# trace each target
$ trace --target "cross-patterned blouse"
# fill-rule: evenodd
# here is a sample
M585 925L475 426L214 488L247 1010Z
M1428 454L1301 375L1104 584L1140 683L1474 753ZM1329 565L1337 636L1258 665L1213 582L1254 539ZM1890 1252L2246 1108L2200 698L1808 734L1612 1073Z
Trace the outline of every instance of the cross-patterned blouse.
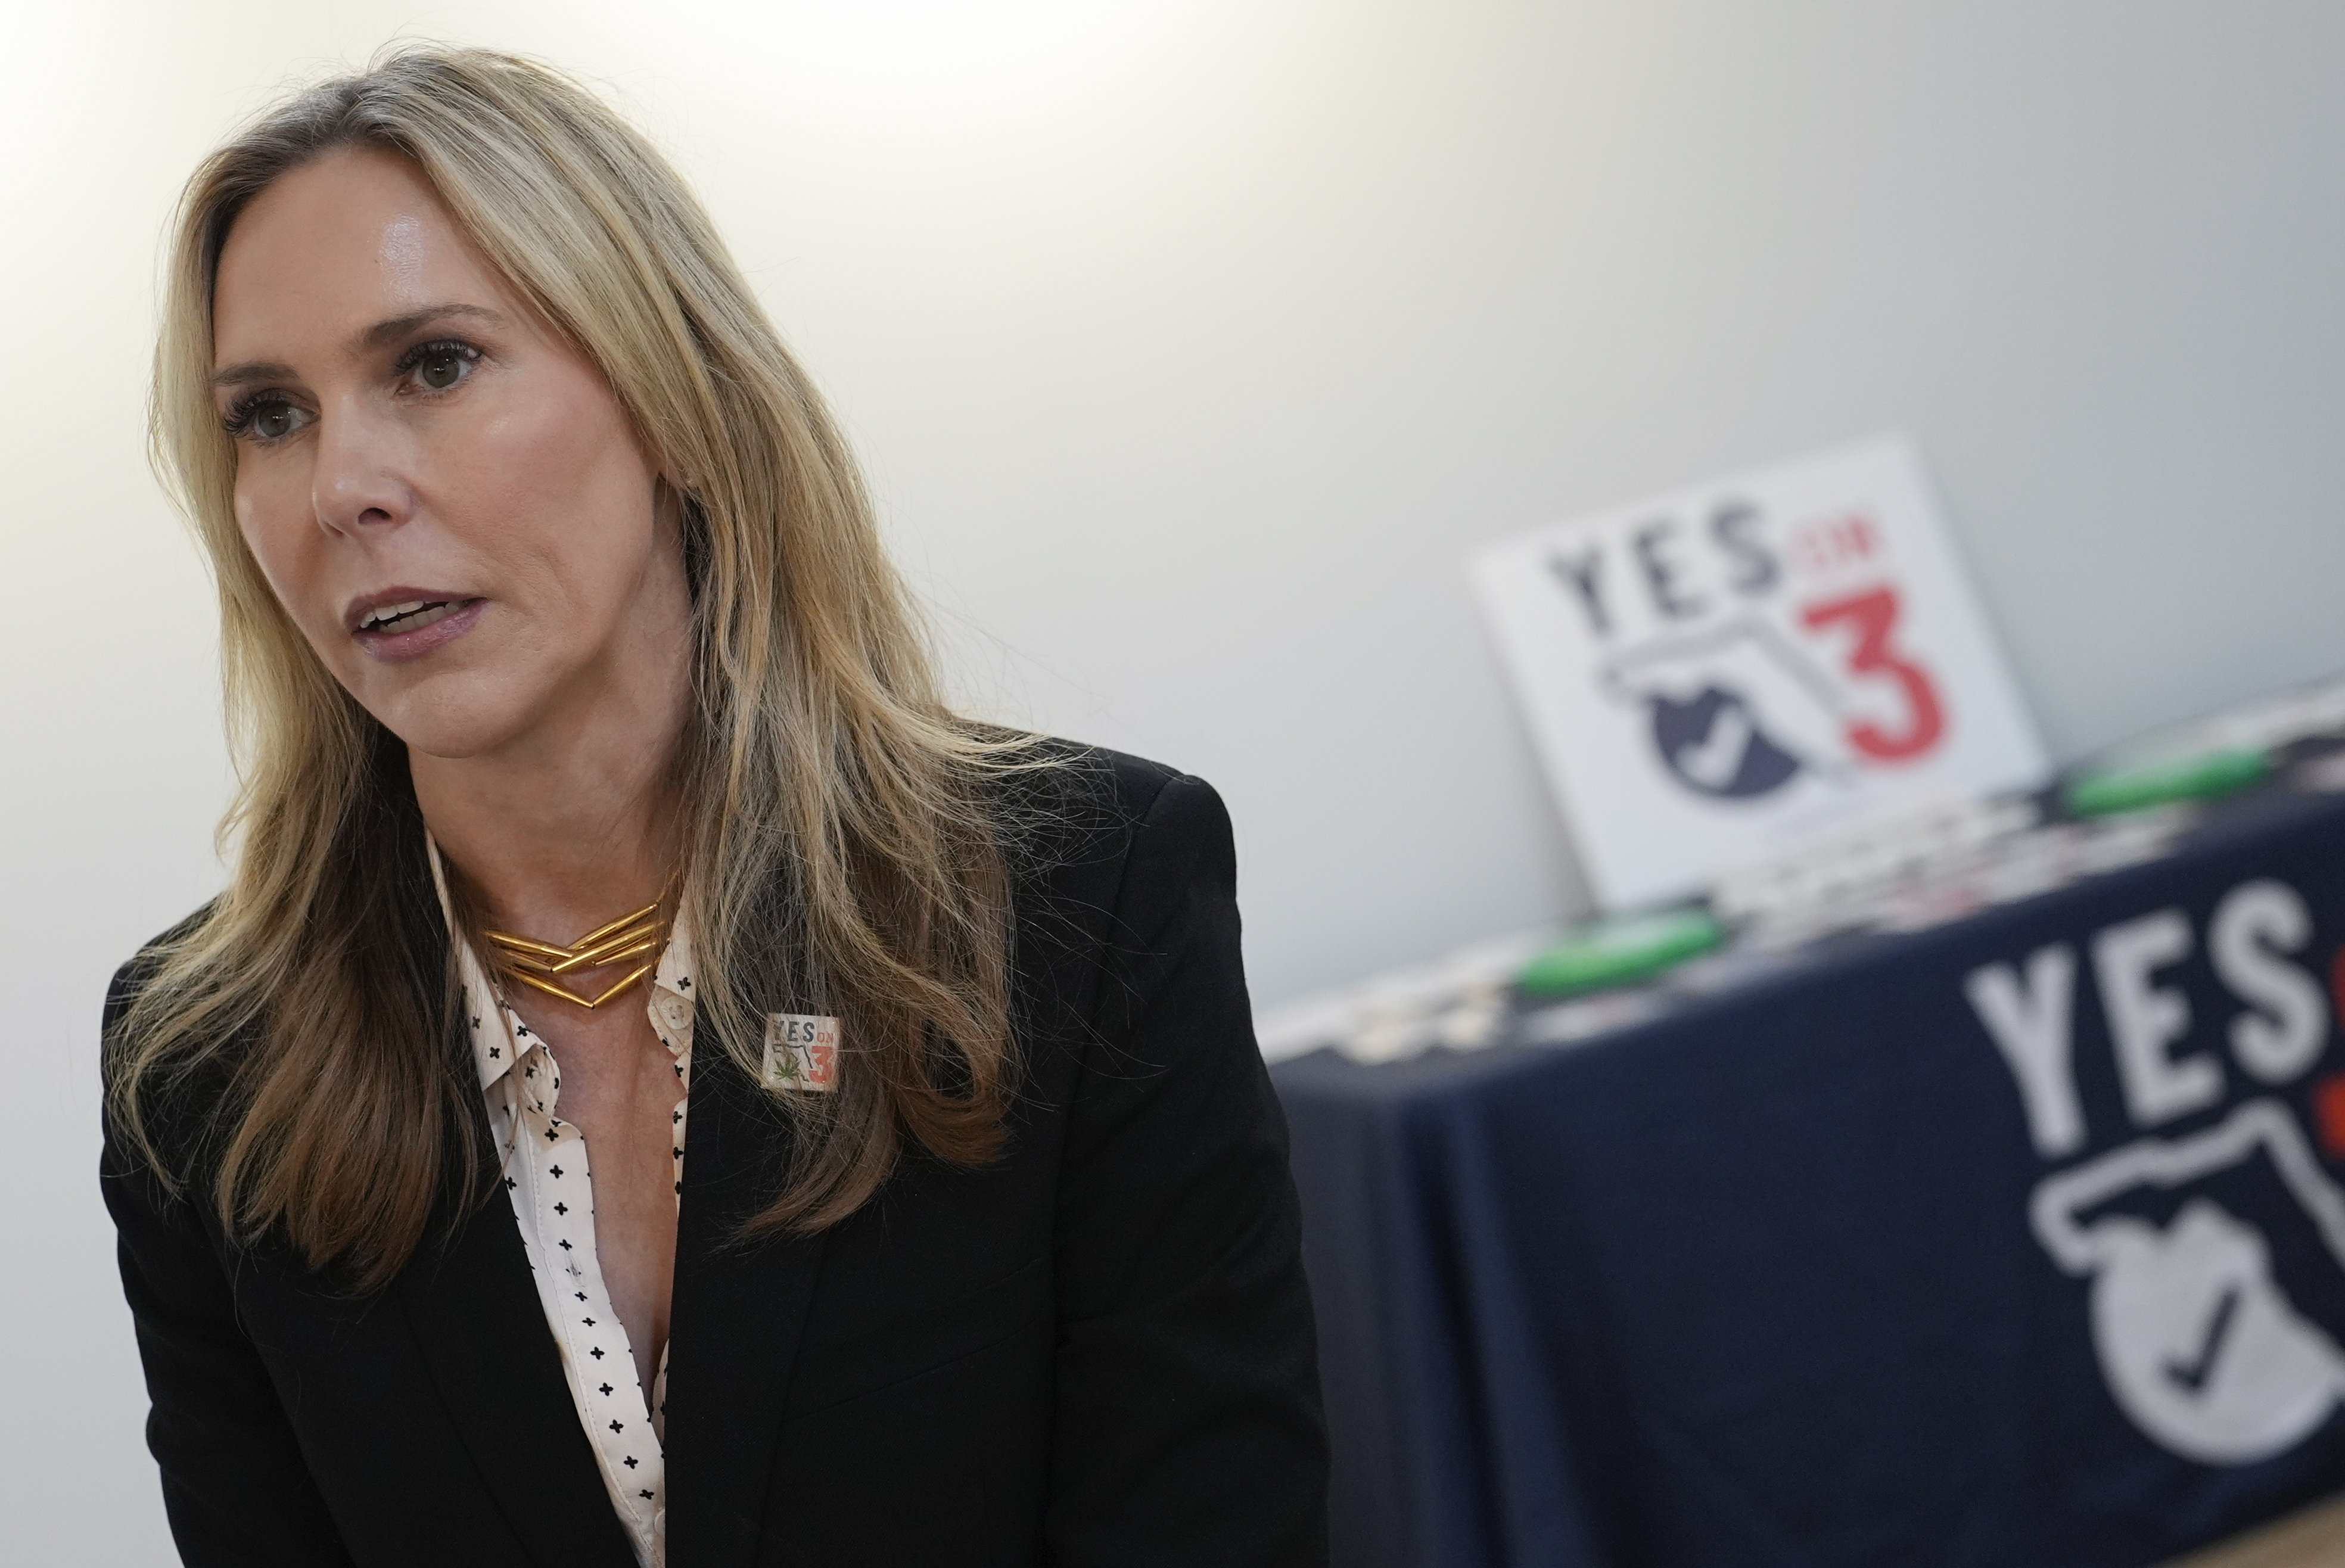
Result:
M562 1360L574 1404L615 1509L645 1568L660 1568L665 1561L664 1401L666 1374L665 1351L653 1390L643 1390L626 1330L609 1301L595 1249L592 1168L584 1133L559 1117L560 1067L548 1042L523 1021L467 941L457 938L469 1035L502 1164L502 1176L523 1239L542 1306ZM677 1098L672 1111L675 1181L681 1193L695 1013L692 946L680 923L673 931L647 992L647 1012L655 1032L674 1057ZM430 856L451 933L458 932L436 844Z

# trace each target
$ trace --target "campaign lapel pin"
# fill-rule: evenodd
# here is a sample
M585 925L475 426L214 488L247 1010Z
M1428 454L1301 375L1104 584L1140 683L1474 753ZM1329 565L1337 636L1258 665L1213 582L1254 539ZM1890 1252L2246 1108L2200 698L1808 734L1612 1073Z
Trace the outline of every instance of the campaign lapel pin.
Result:
M827 1092L836 1088L838 1066L839 1021L836 1017L777 1013L767 1015L762 1078L768 1088Z

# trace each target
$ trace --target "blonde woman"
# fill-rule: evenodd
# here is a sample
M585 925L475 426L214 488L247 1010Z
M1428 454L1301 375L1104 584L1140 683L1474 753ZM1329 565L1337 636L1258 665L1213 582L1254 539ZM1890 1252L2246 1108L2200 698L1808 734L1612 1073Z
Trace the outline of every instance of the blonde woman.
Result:
M686 189L644 140L576 85L517 57L415 47L288 101L213 155L192 178L178 223L155 393L157 454L218 573L230 713L243 768L228 890L126 966L108 1002L106 1188L154 1407L147 1429L181 1553L196 1564L1287 1564L1324 1559L1324 1437L1283 1125L1249 1035L1226 818L1207 786L1148 763L981 728L943 707L844 444Z

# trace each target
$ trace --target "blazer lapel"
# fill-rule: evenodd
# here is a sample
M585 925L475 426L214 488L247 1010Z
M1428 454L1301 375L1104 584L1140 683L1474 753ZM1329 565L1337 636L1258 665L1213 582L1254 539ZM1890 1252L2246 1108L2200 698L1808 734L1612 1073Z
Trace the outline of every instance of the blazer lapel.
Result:
M533 1284L519 1230L501 1189L470 1215L444 1246L425 1251L402 1275L396 1289L444 1404L498 1508L538 1563L551 1568L634 1568L634 1550L614 1511L577 1412Z
M427 1242L393 1287L439 1394L497 1507L538 1563L551 1568L635 1568L634 1548L612 1503L597 1462L583 1430L553 1334L548 1329L517 1221L501 1181L466 1214L453 1208L456 1173L451 1169ZM386 794L397 807L391 829L402 845L393 905L418 986L435 999L445 993L450 943L425 850L422 824L404 779L404 752L387 741L383 764L397 770ZM471 1046L452 1007L446 1043L461 1082L476 1081ZM473 1124L476 1155L491 1171L498 1165L483 1117Z
M780 1457L780 1411L819 1270L825 1239L780 1236L744 1244L739 1228L774 1196L787 1164L788 1129L781 1112L711 1036L696 1047L672 1302L665 1421L669 1561L699 1568L745 1568L755 1563L767 1498Z

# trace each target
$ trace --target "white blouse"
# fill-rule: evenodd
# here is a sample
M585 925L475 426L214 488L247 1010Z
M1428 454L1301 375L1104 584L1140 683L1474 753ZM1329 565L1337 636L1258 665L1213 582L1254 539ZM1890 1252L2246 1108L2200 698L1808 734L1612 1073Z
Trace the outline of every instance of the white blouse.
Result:
M626 1330L609 1301L595 1249L591 1163L584 1134L557 1115L561 1071L550 1044L523 1022L468 942L458 942L469 1033L492 1130L503 1158L502 1173L581 1423L599 1462L609 1494L644 1568L660 1568L665 1562L664 1407L666 1371L665 1349L653 1391L643 1390ZM675 1180L681 1192L695 1012L692 946L680 923L673 931L646 994L648 1019L674 1059L678 1098L673 1108ZM431 865L451 933L457 932L437 846L431 846Z

